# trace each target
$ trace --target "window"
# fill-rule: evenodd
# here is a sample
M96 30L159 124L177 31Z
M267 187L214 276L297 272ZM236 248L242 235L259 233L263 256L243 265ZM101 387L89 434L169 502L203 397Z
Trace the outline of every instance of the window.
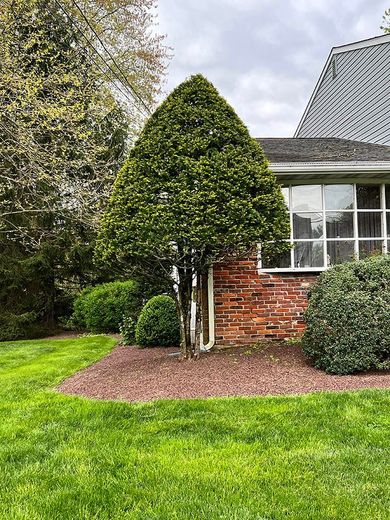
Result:
M372 255L390 252L390 184L348 184L326 185L303 185L283 186L282 191L290 214L291 234L289 241L292 245L291 251L276 258L263 258L261 268L268 270L291 270L316 271L357 258L365 258Z

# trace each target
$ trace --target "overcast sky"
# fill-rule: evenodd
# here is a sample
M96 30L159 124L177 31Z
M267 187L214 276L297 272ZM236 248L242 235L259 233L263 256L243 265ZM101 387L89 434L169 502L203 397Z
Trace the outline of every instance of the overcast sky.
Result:
M158 14L161 33L167 33L167 44L173 48L174 56L169 67L166 90L168 92L190 75L199 72L206 76L232 105L249 128L254 137L292 136L294 132L332 46L340 45L381 34L380 27L384 10L390 6L390 0L159 0Z

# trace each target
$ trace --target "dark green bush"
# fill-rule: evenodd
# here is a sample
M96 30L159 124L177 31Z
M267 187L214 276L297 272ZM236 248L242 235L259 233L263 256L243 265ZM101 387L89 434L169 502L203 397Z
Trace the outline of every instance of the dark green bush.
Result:
M1 314L0 317L0 341L10 341L28 337L30 336L29 332L35 323L37 318L35 312L31 312L18 315L9 313Z
M171 297L163 295L153 297L149 300L142 310L137 323L135 335L137 344L141 346L161 346L177 346L180 342L180 334L179 321L175 302Z
M74 301L73 306L73 313L71 319L72 324L82 328L87 328L86 318L90 304L88 299L90 294L95 288L93 287L87 287L81 291Z
M309 295L309 303L305 316L307 326L302 343L304 354L313 359L316 367L335 374L347 374L370 369L390 368L390 256L379 256L366 260L351 262L332 268L321 274Z
M93 332L119 332L119 328L125 316L136 320L142 308L143 300L142 292L139 285L136 281L131 280L124 282L115 282L107 283L90 288L84 289L76 299L74 303L74 312L72 318L72 322L77 326L88 329Z

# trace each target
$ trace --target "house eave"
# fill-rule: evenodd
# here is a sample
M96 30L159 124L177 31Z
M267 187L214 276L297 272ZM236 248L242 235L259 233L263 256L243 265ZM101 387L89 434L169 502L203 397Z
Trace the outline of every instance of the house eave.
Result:
M332 163L328 162L320 163L270 163L270 168L275 174L278 179L282 181L303 181L307 182L315 180L322 179L333 182L351 181L349 182L357 181L372 182L379 181L390 180L390 162L361 162L356 162Z

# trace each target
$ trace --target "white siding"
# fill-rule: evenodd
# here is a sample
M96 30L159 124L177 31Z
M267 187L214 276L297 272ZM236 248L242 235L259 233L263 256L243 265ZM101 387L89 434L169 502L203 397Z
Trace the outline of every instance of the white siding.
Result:
M332 60L330 61L317 91L295 137L336 137L367 142L390 145L390 42L334 54L332 59L336 59L337 65L337 74L334 78Z

